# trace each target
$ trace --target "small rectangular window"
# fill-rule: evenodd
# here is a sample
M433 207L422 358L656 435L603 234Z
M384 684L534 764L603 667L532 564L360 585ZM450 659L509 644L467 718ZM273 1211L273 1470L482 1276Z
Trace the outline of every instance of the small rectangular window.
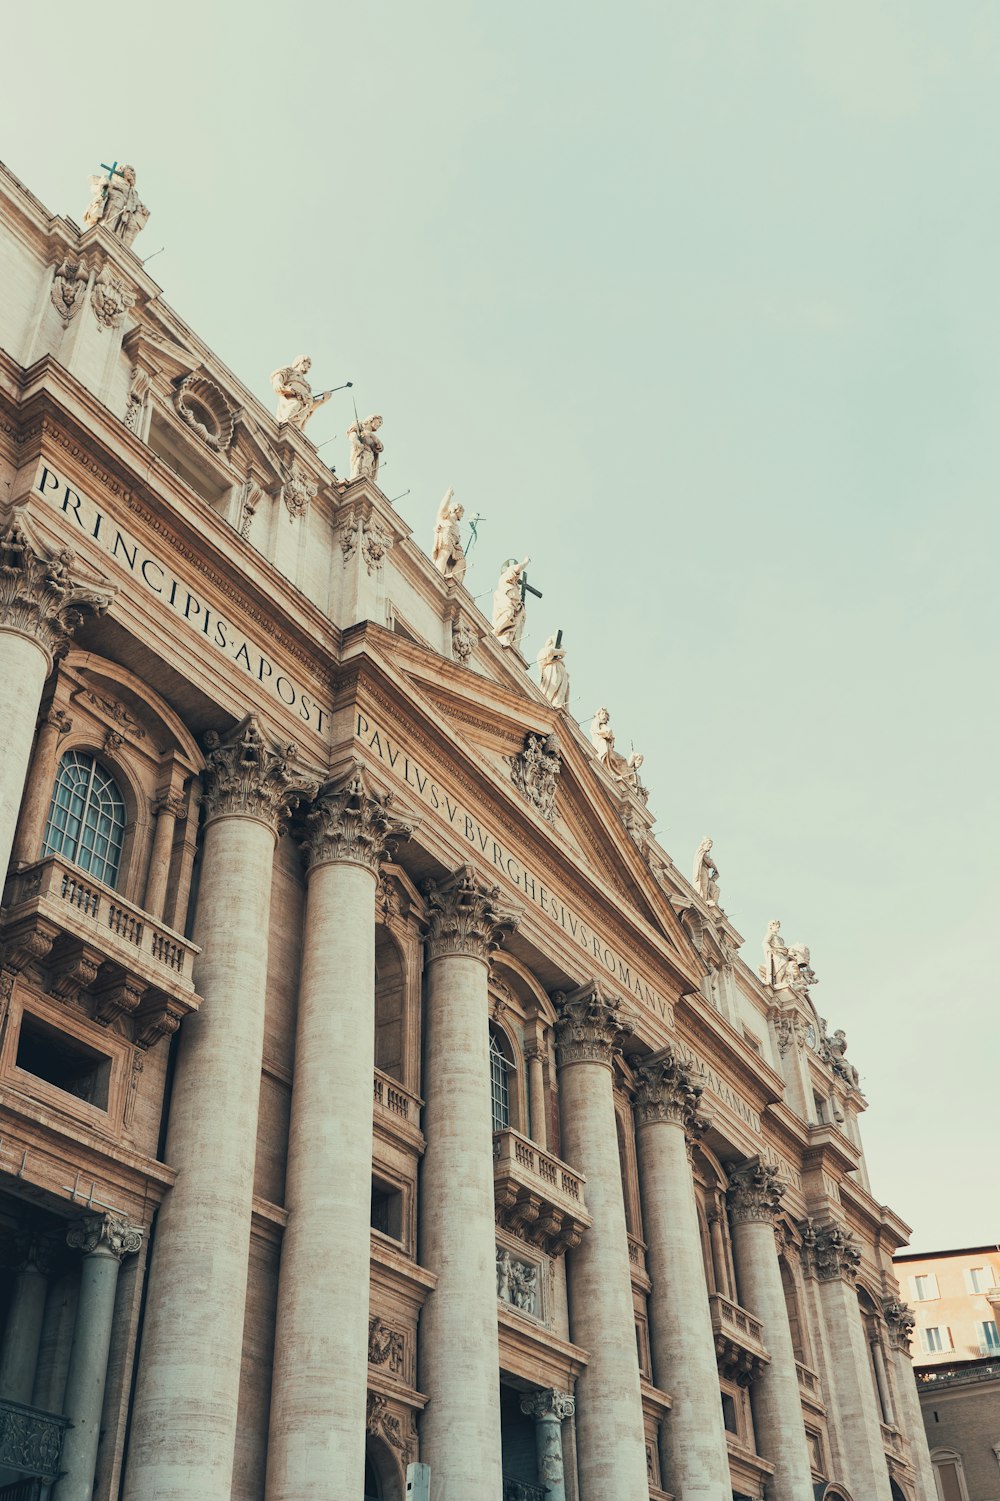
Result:
M982 1343L985 1351L989 1352L1000 1351L1000 1336L995 1320L983 1321L981 1326L982 1334Z
M112 1059L30 1013L26 1012L22 1016L16 1055L16 1067L66 1093L84 1101L99 1110L107 1112Z
M930 1273L912 1277L914 1300L919 1301L926 1301L935 1299L939 1296L936 1275Z
M987 1268L981 1266L967 1269L966 1274L967 1290L973 1294L982 1294L992 1285L990 1274Z
M922 1340L925 1350L930 1353L941 1352L944 1348L941 1329L938 1327L930 1327L922 1332Z
M397 1241L403 1241L403 1197L401 1192L373 1178L371 1197L371 1228Z
M722 1392L721 1397L725 1431L735 1434L739 1433L736 1406L733 1396Z

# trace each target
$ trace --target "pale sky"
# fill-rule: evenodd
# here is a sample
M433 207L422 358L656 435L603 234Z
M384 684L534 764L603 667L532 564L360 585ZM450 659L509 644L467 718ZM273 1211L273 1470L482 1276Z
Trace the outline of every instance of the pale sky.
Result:
M622 0L615 7L558 3L191 4L102 6L98 16L61 1L8 16L0 156L50 210L81 220L100 161L132 161L152 219L136 244L169 303L270 406L269 371L308 352L317 389L353 379L359 410L384 414L385 490L426 547L444 488L484 518L467 582L475 595L492 589L501 559L530 552L543 601L531 601L525 653L563 627L578 718L607 703L620 747L642 749L658 837L685 872L703 834L714 836L725 908L745 936L751 966L769 918L812 949L818 1010L846 1034L871 1107L862 1122L875 1195L914 1225L914 1250L989 1243L1000 1235L996 1205L998 833L995 562L1000 461L1000 4L919 0ZM326 460L346 472L350 392L335 396L309 427Z

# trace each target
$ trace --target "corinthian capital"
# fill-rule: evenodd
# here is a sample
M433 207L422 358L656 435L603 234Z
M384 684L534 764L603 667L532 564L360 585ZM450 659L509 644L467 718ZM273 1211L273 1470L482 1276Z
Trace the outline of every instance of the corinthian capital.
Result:
M727 1194L733 1219L737 1222L759 1222L772 1223L785 1190L785 1185L778 1180L778 1169L754 1156L730 1171Z
M364 768L356 762L347 774L324 785L306 816L307 833L303 846L309 868L328 862L348 862L362 865L375 872L390 840L409 837L413 831L413 824L390 815L393 793L382 793L372 788Z
M861 1252L851 1232L833 1221L818 1226L808 1221L803 1226L803 1238L807 1253L807 1265L821 1281L831 1281L839 1278L852 1283L856 1280L861 1262Z
M674 1049L668 1045L639 1068L636 1079L635 1098L637 1116L640 1124L663 1121L679 1125L686 1131L697 1132L699 1123L697 1113L703 1090L696 1068L682 1059Z
M614 1053L624 1038L634 1031L634 1016L624 1008L621 998L602 995L595 982L591 981L568 995L558 994L553 997L557 1013L555 1032L561 1066L582 1062L596 1062L610 1066Z
M429 959L451 954L468 955L488 962L490 954L516 926L522 911L503 902L499 886L491 887L480 881L470 866L462 866L441 883L427 882L424 887L428 908L427 950Z
M86 613L103 614L110 604L116 591L109 587L99 587L78 577L72 568L75 554L68 548L54 553L36 541L25 515L15 512L0 528L0 628L19 633L37 642L48 658L50 664L67 649L72 634L82 622Z
M209 820L226 815L242 815L256 818L267 824L276 832L282 831L293 807L300 801L314 797L318 786L314 780L307 780L292 767L298 752L294 744L270 746L266 743L257 715L250 713L224 739L212 730L205 737L207 756L203 796Z
M905 1354L909 1355L913 1332L916 1321L912 1309L900 1299L891 1296L882 1299L882 1306L891 1344Z
M531 1392L521 1398L520 1404L522 1413L535 1419L555 1418L560 1422L575 1414L575 1398L570 1394L553 1389L544 1389Z
M71 1248L80 1250L84 1255L96 1254L114 1257L120 1261L124 1256L137 1253L142 1245L143 1229L132 1226L124 1217L111 1213L86 1215L67 1232L67 1243Z

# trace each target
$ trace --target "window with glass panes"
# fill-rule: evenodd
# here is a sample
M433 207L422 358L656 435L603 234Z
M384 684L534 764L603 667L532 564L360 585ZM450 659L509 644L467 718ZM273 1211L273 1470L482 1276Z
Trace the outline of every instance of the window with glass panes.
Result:
M501 1049L494 1034L490 1033L490 1058L493 1131L506 1130L510 1124L509 1077L510 1066Z
M1000 1334L995 1320L982 1321L981 1327L982 1335L982 1343L984 1350L1000 1352Z
M112 888L117 884L125 824L125 804L120 790L112 777L94 758L80 751L70 750L62 757L53 791L41 855L59 854Z

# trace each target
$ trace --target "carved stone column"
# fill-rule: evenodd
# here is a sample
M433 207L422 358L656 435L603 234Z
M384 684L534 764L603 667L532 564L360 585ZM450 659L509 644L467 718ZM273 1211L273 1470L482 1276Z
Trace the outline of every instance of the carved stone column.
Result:
M119 1268L123 1257L140 1251L143 1232L116 1214L88 1214L67 1233L67 1245L82 1252L80 1292L63 1409L71 1424L64 1436L62 1455L63 1472L53 1491L53 1501L90 1501L101 1429L101 1419Z
M47 1291L46 1246L35 1236L26 1236L18 1248L22 1258L16 1269L13 1292L0 1352L0 1399L31 1405Z
M425 1018L425 1131L427 1142L420 1184L420 1259L438 1280L421 1316L419 1386L431 1398L421 1421L421 1458L429 1464L440 1496L499 1498L502 1490L497 1296L487 984L489 955L521 915L503 905L498 888L485 886L466 865L440 885L428 884L427 995Z
M410 834L412 828L390 816L391 797L375 793L359 765L344 778L323 788L309 814L305 848L308 884L285 1195L289 1218L282 1245L267 1464L267 1501L305 1501L328 1497L332 1475L345 1496L363 1495L367 1403L375 967L375 893L378 865L391 839Z
M537 1478L544 1488L546 1501L567 1501L562 1440L562 1422L575 1414L574 1396L551 1389L533 1392L522 1398L520 1404L523 1414L534 1418L537 1459Z
M731 1171L728 1192L732 1225L733 1250L740 1303L763 1322L765 1343L771 1356L771 1364L758 1374L751 1389L751 1401L760 1454L777 1467L767 1492L774 1501L800 1501L813 1495L810 1460L803 1421L794 1353L774 1235L774 1221L785 1186L777 1181L777 1169L755 1157Z
M896 1385L899 1407L898 1419L908 1446L908 1454L915 1473L916 1487L916 1501L937 1501L937 1490L912 1363L911 1342L916 1320L909 1306L894 1296L883 1299L882 1305L888 1331L891 1354L897 1377Z
M144 903L145 909L154 918L163 919L176 822L186 811L186 799L180 794L166 794L157 798L153 804L155 823L150 860L147 877Z
M102 614L110 604L115 591L88 585L72 571L74 554L67 549L55 555L37 541L27 517L16 511L0 528L0 721L3 725L4 754L0 764L0 880L7 874L43 687L58 654L65 652L72 634L88 612Z
M544 1077L544 1064L547 1054L544 1043L538 1036L525 1045L528 1081L528 1093L531 1128L531 1137L543 1150L547 1149L548 1141L547 1100Z
M716 1290L725 1297L731 1299L733 1294L729 1264L726 1248L724 1225L725 1206L716 1201L713 1208L708 1212L708 1219L713 1266L716 1282Z
M201 883L194 937L202 949L193 974L203 1005L184 1022L172 1095L165 1156L179 1175L160 1212L152 1264L125 1488L128 1501L216 1501L231 1489L243 1338L265 1006L272 864L277 835L291 806L317 789L293 772L295 746L270 747L255 716L250 714L225 740L209 736L204 798L207 811Z
M864 1325L855 1288L861 1256L851 1234L835 1222L806 1228L807 1268L819 1280L819 1300L833 1392L831 1421L839 1431L845 1473L842 1478L855 1495L871 1497L873 1501L892 1501L880 1424L881 1420Z
M11 863L15 868L36 861L40 855L47 815L51 800L59 757L59 741L72 727L72 722L62 710L51 708L40 718L33 757L17 827Z
M674 1397L668 1421L670 1440L666 1488L689 1501L717 1501L731 1491L728 1454L721 1404L718 1371L692 1174L684 1136L695 1126L702 1089L693 1070L668 1047L639 1069L636 1086L637 1144L649 1273L652 1281L649 1306L654 1382Z
M633 1021L618 999L604 997L593 982L566 996L556 997L563 1156L586 1175L586 1201L594 1223L579 1247L567 1253L571 1338L589 1352L589 1363L577 1384L577 1447L580 1490L583 1497L615 1497L617 1501L648 1501L648 1485L640 1378L637 1355L630 1264L613 1095L612 1060L618 1042L632 1031Z

